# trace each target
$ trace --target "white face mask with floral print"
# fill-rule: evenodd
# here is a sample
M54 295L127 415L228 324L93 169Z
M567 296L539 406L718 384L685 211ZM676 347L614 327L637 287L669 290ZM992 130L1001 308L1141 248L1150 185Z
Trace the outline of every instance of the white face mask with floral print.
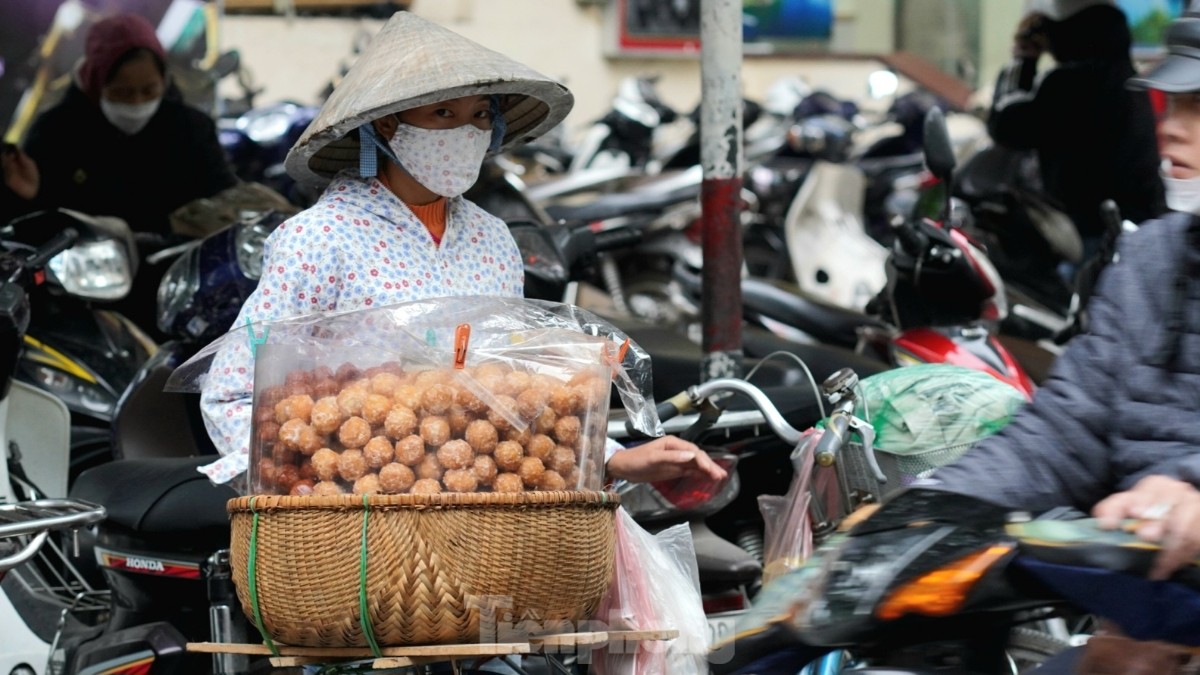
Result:
M400 123L388 144L400 166L419 183L436 194L449 198L456 197L467 191L477 180L485 155L491 143L492 135L491 130L481 130L470 123L453 129L426 129Z

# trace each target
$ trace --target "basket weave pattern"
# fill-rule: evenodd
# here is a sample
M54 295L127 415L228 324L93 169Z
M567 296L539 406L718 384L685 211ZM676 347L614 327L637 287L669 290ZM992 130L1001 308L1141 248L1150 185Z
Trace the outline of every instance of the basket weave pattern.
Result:
M490 607L502 623L535 617L542 621L577 621L591 616L609 585L614 561L613 519L617 496L586 492L533 492L512 494L412 495L371 496L368 501L366 600L371 625L379 646L480 642L490 634L481 623L481 607ZM323 497L262 496L255 498L254 509L258 514L256 578L258 605L266 632L279 644L321 647L368 645L360 618L360 571L364 505L361 496L346 495ZM248 617L255 621L248 580L252 524L251 497L229 501L232 525L231 560L238 597Z

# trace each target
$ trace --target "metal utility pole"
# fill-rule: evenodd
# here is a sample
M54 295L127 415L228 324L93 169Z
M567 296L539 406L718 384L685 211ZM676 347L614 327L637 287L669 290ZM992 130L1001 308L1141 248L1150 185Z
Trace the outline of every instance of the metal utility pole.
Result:
M742 301L740 280L743 259L740 214L742 178L742 117L740 72L742 63L742 0L701 0L701 60L702 94L700 124L701 137L703 245L702 298L703 347L702 380L741 375L742 369Z

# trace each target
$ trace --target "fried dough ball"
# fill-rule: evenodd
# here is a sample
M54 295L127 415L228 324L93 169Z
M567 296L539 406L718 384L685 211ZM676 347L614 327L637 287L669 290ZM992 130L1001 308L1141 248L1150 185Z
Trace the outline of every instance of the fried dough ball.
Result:
M516 397L529 388L531 383L531 377L528 373L514 370L504 375L500 389L498 392L505 395Z
M456 394L456 403L468 411L477 414L482 414L486 412L488 408L487 404L468 388L465 387L458 390Z
M436 454L439 462L442 467L449 470L463 470L472 464L475 454L469 444L463 440L449 440L438 449Z
M278 438L280 425L273 421L262 422L258 424L256 430L256 435L260 443L274 443Z
M480 365L476 368L475 375L477 379L486 378L502 378L513 370L508 366L501 363L492 362Z
M369 468L366 460L361 450L353 449L349 449L340 454L338 465L338 473L342 479L348 482L353 482L367 473Z
M272 460L278 465L293 464L297 464L297 453L293 450L278 446L272 449Z
M336 380L331 377L320 379L315 381L311 388L311 394L314 399L318 399L337 395L341 389Z
M293 419L286 422L279 427L278 438L285 448L298 450L306 447L317 438L315 430L303 420ZM310 454L320 447L319 443L316 448L312 448L305 454Z
M557 472L552 470L548 470L543 473L538 487L540 490L553 491L559 491L568 489L565 479Z
M406 384L397 388L393 397L396 403L415 411L421 409L422 399L422 390L419 388L410 384Z
M376 436L366 443L363 449L363 455L367 462L368 466L374 469L379 469L392 461L395 453L395 448L391 440L384 436Z
M412 467L418 465L425 459L426 453L424 439L415 434L411 434L396 443L395 448L395 458L396 462Z
M289 495L298 496L308 496L314 494L314 482L310 479L304 478L306 479L301 479L292 484L288 492Z
M344 386L347 383L360 379L362 375L361 370L352 364L348 363L343 363L337 370L334 376L336 380Z
M532 437L526 447L528 455L539 459L545 461L549 459L556 446L555 441L545 434L537 434Z
M531 421L538 417L549 403L549 395L546 391L530 388L522 391L516 398L517 411L519 416L525 420Z
M542 411L534 421L533 426L536 433L547 434L553 433L555 423L557 422L558 416L552 407L546 407Z
M579 440L582 428L581 422L579 418L573 415L559 418L555 424L554 431L555 438L563 445L573 445Z
M392 401L389 397L378 394L368 394L364 400L362 416L372 427L383 425L387 416L391 410L393 405Z
M520 443L523 446L527 446L531 441L534 434L532 429L528 427L522 430L510 429L505 435L505 440L508 440Z
M351 416L340 427L338 431L338 439L347 449L355 449L362 448L372 436L371 430L371 426L366 420L361 417Z
M379 476L374 473L367 473L355 481L353 487L353 493L357 495L374 494L381 492L381 484Z
M481 485L491 485L498 474L498 468L493 457L486 455L477 455L474 460L473 469L478 480Z
M294 395L286 398L275 405L275 418L278 423L283 424L289 420L298 419L308 424L314 401L309 395Z
M254 423L259 424L270 422L276 422L276 414L273 406L260 405L255 408L253 417Z
M290 491L291 486L296 482L300 480L299 469L296 465L292 464L278 466L275 473L275 483L279 491L283 493Z
M370 377L371 389L373 393L389 397L393 396L398 387L402 386L402 379L398 374L384 370Z
M311 425L306 425L301 431L294 448L300 451L303 455L310 456L324 445L324 440Z
M412 409L397 403L388 413L383 423L385 432L390 438L398 440L413 434L416 430L418 425L418 418Z
M446 418L449 425L452 438L464 438L467 426L475 419L468 411L454 404L446 414Z
M552 470L564 476L576 467L577 461L575 451L570 447L559 445L553 449L546 464Z
M464 438L474 451L489 454L494 451L499 441L498 433L496 427L486 420L476 420L469 423L464 433Z
M315 496L324 496L345 494L345 492L341 486L335 481L320 481L313 488L312 494Z
M315 469L312 464L311 457L305 457L299 465L299 477L302 479L308 479L310 480L318 478Z
M493 481L493 492L512 493L524 492L524 484L520 476L514 473L500 473Z
M338 474L338 466L340 457L338 453L328 448L321 448L311 457L311 463L316 477L321 481L331 481L335 480Z
M443 468L439 462L435 453L427 453L425 457L420 461L415 469L416 475L421 479L425 479L440 480L444 472Z
M258 477L259 485L269 488L275 484L276 474L277 470L275 462L270 458L263 457L259 460L258 467Z
M413 384L419 388L424 389L440 384L445 384L450 376L448 372L440 370L431 370L418 371L413 378Z
M566 483L570 489L589 489L589 486L580 486L580 472L578 467L574 467L569 472L562 474ZM596 489L600 488L596 485Z
M344 415L348 416L361 416L367 395L366 391L360 388L354 387L347 387L338 394L336 399L339 407Z
M576 414L582 407L582 398L580 392L576 388L568 386L562 386L553 390L550 395L550 405L557 415L562 416L567 416Z
M524 457L524 452L523 448L520 444L513 441L505 441L499 443L496 447L494 454L495 461L498 467L506 471L515 471L519 468Z
M467 493L476 491L478 489L479 481L474 469L456 469L447 471L444 475L442 481L448 491L459 493Z
M488 421L492 423L498 431L506 431L512 428L512 424L508 420L507 415L514 414L516 409L516 400L509 396L501 395L497 396L492 408L487 413Z
M430 386L423 391L421 396L422 410L425 415L444 415L455 401L455 391L451 386L442 382Z
M533 457L525 457L521 462L517 470L517 472L526 487L535 487L540 485L545 472L545 468L542 461Z
M284 387L280 386L272 386L264 389L260 395L260 404L273 412L274 406L283 400L286 396Z
M335 396L327 396L317 401L314 405L311 412L311 425L321 434L330 434L337 430L345 420L346 416L342 411Z
M416 480L415 474L409 466L397 463L390 463L381 468L379 474L379 484L382 492L393 494L404 493L412 487Z
M411 494L439 494L443 491L440 481L436 479L420 479L414 483L410 491Z
M448 421L444 417L436 416L427 416L422 419L419 425L420 431L420 435L425 441L429 445L437 447L446 443L450 438L450 429Z

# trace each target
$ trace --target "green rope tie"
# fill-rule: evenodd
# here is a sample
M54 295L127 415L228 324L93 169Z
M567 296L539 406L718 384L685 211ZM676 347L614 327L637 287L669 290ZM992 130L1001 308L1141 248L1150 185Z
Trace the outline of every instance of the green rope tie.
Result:
M368 538L369 507L368 503L369 495L363 494L363 500L364 507L360 556L360 577L359 600L362 629L365 637L375 657L379 659L383 656L375 637L368 611L367 590Z
M259 514L255 509L255 502L258 497L250 497L250 509L252 513L252 527L249 550L248 563L248 579L249 593L252 605L256 626L273 656L279 657L279 651L264 626L262 618L256 580L257 542L259 519Z

